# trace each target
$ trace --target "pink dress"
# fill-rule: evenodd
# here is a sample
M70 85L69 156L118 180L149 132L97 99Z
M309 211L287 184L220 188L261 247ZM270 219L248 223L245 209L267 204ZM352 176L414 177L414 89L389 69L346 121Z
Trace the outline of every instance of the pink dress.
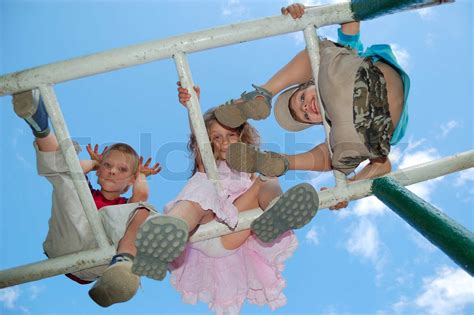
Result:
M297 241L293 231L288 231L271 244L262 243L252 234L243 245L235 250L227 250L222 247L222 253L217 257L204 252L198 245L202 242L188 243L183 255L171 264L171 283L180 292L185 303L194 304L201 301L209 304L209 308L217 314L238 314L245 299L254 304L261 305L267 304L273 310L286 304L286 298L282 291L285 286L285 281L282 275L285 260L292 255L297 246ZM197 173L193 175L175 200L171 201L165 208L165 212L169 211L177 201L186 200L199 203L203 209L213 211L216 215L216 219L232 227L237 224L238 216L238 209L231 203L245 192L252 184L249 174L236 172L229 169L225 161L218 164L219 175L221 180L225 198L217 196L211 182L204 173ZM212 240L218 241L220 246L220 238Z

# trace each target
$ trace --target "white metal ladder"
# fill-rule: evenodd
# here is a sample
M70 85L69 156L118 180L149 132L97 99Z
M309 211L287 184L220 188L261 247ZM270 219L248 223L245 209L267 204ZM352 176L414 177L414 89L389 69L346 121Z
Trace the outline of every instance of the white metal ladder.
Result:
M74 179L74 184L98 244L98 248L38 262L6 270L0 271L0 288L85 269L108 263L115 250L108 241L84 177L66 125L53 89L54 84L167 58L174 58L182 86L188 88L192 96L188 104L189 113L198 144L208 176L220 189L217 170L197 97L193 89L194 84L186 57L188 53L299 31L304 31L316 84L318 75L319 62L318 41L314 27L353 21L350 2L309 8L301 19L294 20L286 16L276 16L182 35L132 46L120 48L5 75L0 77L0 96L39 88L68 167ZM462 154L390 174L403 184L407 185L437 177L474 166L474 150ZM332 206L343 200L352 200L362 198L370 195L371 180L364 180L347 186L344 175L336 172L336 187L319 193L320 209ZM198 241L249 228L251 222L262 212L259 208L242 213L239 217L239 224L233 232L224 225L213 221L201 227L190 241ZM439 2L434 0L425 0L426 4L430 5Z

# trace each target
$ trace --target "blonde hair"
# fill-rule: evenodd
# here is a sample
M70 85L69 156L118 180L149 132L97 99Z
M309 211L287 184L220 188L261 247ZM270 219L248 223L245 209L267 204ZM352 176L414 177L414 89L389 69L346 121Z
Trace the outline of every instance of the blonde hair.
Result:
M139 157L137 153L130 145L123 143L115 143L107 148L103 153L102 155L102 159L104 159L109 153L113 151L117 151L122 153L128 156L132 159L131 163L132 173L134 177L136 173L138 168L139 161ZM122 193L126 193L131 185L127 185L122 192Z
M236 128L229 128L238 132L240 142L253 145L259 148L260 142L260 137L257 130L252 126L246 122L240 126ZM196 138L194 134L195 133L191 133L190 138L188 142L188 149L194 158L194 163L193 170L191 176L197 172L199 164L202 164L202 159L198 147ZM209 135L211 125L215 123L220 124L216 118L215 113L216 108L214 107L205 112L203 116L204 122ZM219 160L218 153L214 151L214 146L211 141L211 145L215 159Z

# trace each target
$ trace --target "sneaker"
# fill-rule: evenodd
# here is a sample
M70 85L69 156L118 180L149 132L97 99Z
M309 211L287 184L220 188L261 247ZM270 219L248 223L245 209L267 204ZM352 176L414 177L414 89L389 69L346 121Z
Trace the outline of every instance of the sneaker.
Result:
M157 280L162 280L165 278L169 263L179 257L184 250L188 239L188 227L185 221L171 216L154 216L147 220L139 229L135 243L137 250L137 254L133 263L132 272L138 275L142 275Z
M139 276L133 274L131 270L133 262L133 256L126 254L118 254L113 257L109 266L102 275L95 283L93 287L89 291L89 296L99 305L103 307L107 307L114 304L128 301L135 295L138 289L140 281Z
M317 192L311 184L303 183L293 187L279 197L279 199L268 207L263 214L253 221L250 228L259 239L266 243L272 242L288 230L297 229L302 227L311 221L316 214L319 206L319 200Z
M234 143L229 145L226 155L226 160L229 166L234 169L241 172L253 173L257 172L265 176L273 177L282 175L286 173L289 167L289 162L283 155L273 152L261 152L254 147L254 146L243 143Z
M270 115L271 109L271 104L272 94L264 88L252 85L255 89L255 91L249 92L245 92L241 94L241 102L235 102L232 100L218 107L215 112L216 117L219 122L224 125L231 128L236 128L240 126L250 118L256 120L266 119Z
M48 123L48 115L46 111L38 89L34 89L19 93L13 95L13 99L12 100L15 113L21 118L25 120L33 131L34 135L39 138L45 137L50 133L50 129Z

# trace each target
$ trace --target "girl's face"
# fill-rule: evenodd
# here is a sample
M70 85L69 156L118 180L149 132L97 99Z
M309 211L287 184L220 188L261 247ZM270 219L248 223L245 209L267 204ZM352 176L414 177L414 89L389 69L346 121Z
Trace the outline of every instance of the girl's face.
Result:
M294 117L297 121L305 123L318 124L322 122L322 118L321 114L319 110L318 100L315 87L314 85L310 85L310 86L304 89L296 91L292 96L289 103L290 111L294 113L295 117Z
M134 179L133 168L133 158L130 156L119 151L112 150L105 155L102 160L96 173L98 178L98 182L102 189L109 192L116 192L121 193L128 185L132 184Z
M227 128L223 126L217 122L213 122L209 129L209 136L212 143L214 147L214 152L218 159L222 160L226 160L226 152L230 144L239 142L239 132L235 129Z

